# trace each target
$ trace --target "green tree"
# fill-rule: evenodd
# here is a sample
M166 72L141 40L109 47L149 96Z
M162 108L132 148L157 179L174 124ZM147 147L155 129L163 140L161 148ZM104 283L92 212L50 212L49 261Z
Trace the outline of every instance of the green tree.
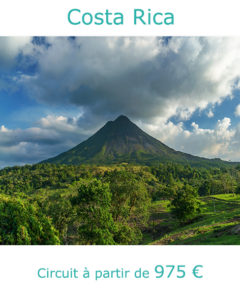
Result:
M34 205L20 199L15 200L9 199L1 195L0 198L0 244L9 245L51 245L60 244L57 232L51 223L50 219L41 213L38 208L34 206Z
M196 216L196 214L200 213L200 201L198 201L197 197L197 193L195 189L186 183L182 188L178 189L171 203L171 211L174 216L182 223L188 221L192 219Z
M88 181L85 180L81 182L79 187L77 196L71 199L72 204L77 206L77 212L79 219L79 244L105 245L115 244L114 237L115 225L112 217L111 210L111 194L108 183L102 183L100 180L95 179Z
M200 186L198 192L200 196L203 196L210 195L211 187L211 182L209 179L204 181L203 182Z
M51 217L52 222L55 228L58 230L61 241L64 244L69 244L69 228L72 229L74 221L75 221L76 215L75 209L73 208L70 201L66 195L62 196L60 192L55 192L55 193L48 197L46 202L44 201L42 209L47 216Z
M239 195L240 193L240 185L238 185L235 190L235 193Z
M145 183L138 177L134 174L125 170L121 171L115 170L109 174L106 180L110 183L110 187L112 194L112 207L111 209L114 221L115 222L117 231L116 232L115 237L118 244L135 244L139 243L142 238L141 230L146 224L149 218L149 208L151 201Z
M231 191L233 194L233 179L231 175L227 172L221 175L221 181L224 191L224 193L229 193Z

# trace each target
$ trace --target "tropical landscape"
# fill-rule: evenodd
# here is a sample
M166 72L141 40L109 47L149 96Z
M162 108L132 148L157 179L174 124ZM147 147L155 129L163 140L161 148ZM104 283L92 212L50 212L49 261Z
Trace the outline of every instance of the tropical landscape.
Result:
M8 168L0 171L1 206L0 215L1 220L0 233L2 244L96 244L104 245L125 244L129 245L142 244L239 244L240 222L240 164L197 157L173 150L147 134L124 116L120 116L114 121L110 121L93 136L70 150L39 164Z
M240 68L240 38L160 38L128 38L22 37L18 38L0 37L0 169L0 245L240 245Z

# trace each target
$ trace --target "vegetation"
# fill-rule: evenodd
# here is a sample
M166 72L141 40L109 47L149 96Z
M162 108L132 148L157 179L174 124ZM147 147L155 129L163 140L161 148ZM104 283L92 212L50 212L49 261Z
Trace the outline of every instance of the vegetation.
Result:
M94 179L95 180L81 182L78 188L78 192L76 196L71 199L73 206L77 206L77 214L80 220L78 228L78 235L79 243L84 244L95 244L108 245L115 244L114 239L115 226L111 212L111 194L109 184L101 182L100 180Z
M240 165L218 159L206 159L173 150L140 129L126 117L120 116L114 121L109 122L89 139L66 152L41 164L0 169L0 244L65 244L114 245L125 244L130 245L154 243L159 244L240 244Z
M3 196L0 196L0 240L1 244L20 245L29 245L31 244L36 245L40 244L44 245L59 244L60 242L56 231L52 225L50 219L46 216L41 213L35 206L25 201L17 199L8 199Z
M155 210L157 209L165 212L164 218L161 221L161 226L166 226L169 230L153 239L148 233L148 237L145 242L158 245L240 245L240 196L231 194L222 194L205 197L200 197L202 211L201 215L192 222L183 224L179 227L170 216L170 211L162 207L162 202L155 203Z
M178 189L173 197L173 199L171 202L171 211L174 216L182 223L192 220L196 215L200 213L200 201L198 201L197 197L197 193L196 189L187 184L185 184L182 188Z
M215 168L192 167L188 165L173 163L160 163L154 166L141 166L122 164L103 166L81 166L59 165L47 163L29 166L6 168L0 171L0 244L10 245L47 244L114 244L221 244L240 244L240 197L239 193L240 179L240 166Z

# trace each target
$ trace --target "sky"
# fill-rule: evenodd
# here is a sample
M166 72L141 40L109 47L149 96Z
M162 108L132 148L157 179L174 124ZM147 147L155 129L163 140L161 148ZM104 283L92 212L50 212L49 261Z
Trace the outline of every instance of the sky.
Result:
M167 145L177 150L208 158L220 158L225 160L240 161L240 38L225 37L65 37L0 37L0 168L16 165L32 164L56 155L80 143L94 133L109 120L113 120L123 113L149 134L160 140Z

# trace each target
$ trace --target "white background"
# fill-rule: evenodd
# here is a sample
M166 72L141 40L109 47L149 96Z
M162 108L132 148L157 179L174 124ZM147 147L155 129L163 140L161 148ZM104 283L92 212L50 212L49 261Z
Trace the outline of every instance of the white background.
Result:
M218 35L239 35L240 22L239 13L240 1L234 0L223 1L215 0L167 0L161 1L151 0L145 1L141 0L119 1L102 0L98 1L88 0L84 1L74 0L44 0L40 1L26 0L9 0L0 2L0 34L5 35L106 35L181 35L201 35L205 36ZM77 8L84 12L103 12L107 9L112 12L122 12L125 17L125 22L124 26L94 25L87 26L83 25L77 26L70 25L67 18L69 9ZM175 26L139 25L133 25L133 8L139 8L147 10L149 7L152 11L173 12L175 16Z
M126 299L239 299L240 268L239 251L239 246L169 246L89 247L70 246L60 247L51 246L47 247L40 246L28 247L10 247L0 246L0 273L1 299ZM235 0L221 1L210 0L206 1L181 0L149 1L85 1L61 0L55 1L10 0L0 2L0 35L26 35L91 35L130 36L145 35L216 36L240 36L239 2ZM154 279L136 279L131 277L127 280L123 279L94 281L94 278L88 280L48 279L38 279L37 270L42 267L58 269L67 269L73 267L82 269L86 267L90 270L123 268L134 270L140 267L152 271L157 264L183 264L187 266L187 276L183 279L170 278ZM104 12L107 8L113 12L122 12L125 16L124 26L73 26L68 23L67 16L68 11L73 8L78 8L85 12ZM152 11L173 12L175 16L175 26L151 26L143 25L133 26L133 8L152 9ZM191 274L192 267L197 264L203 265L203 279L196 279Z
M15 246L1 246L0 267L1 299L7 300L12 299L103 299L182 299L186 300L211 299L239 299L239 282L240 278L239 271L240 267L239 250L238 246L203 246L199 247L193 246L92 246L51 246L47 247L39 246ZM186 277L182 279L177 279L175 271L170 278L155 279L153 275L150 279L136 279L132 275L127 279L107 279L96 281L94 277L94 270L113 270L120 268L135 270L139 268L150 270L150 274L154 275L154 267L159 264L174 264L186 265ZM60 269L75 268L82 270L87 267L92 278L88 279L39 279L37 273L39 268ZM192 269L197 263L205 267L198 273L203 275L203 279L196 279L192 274Z

